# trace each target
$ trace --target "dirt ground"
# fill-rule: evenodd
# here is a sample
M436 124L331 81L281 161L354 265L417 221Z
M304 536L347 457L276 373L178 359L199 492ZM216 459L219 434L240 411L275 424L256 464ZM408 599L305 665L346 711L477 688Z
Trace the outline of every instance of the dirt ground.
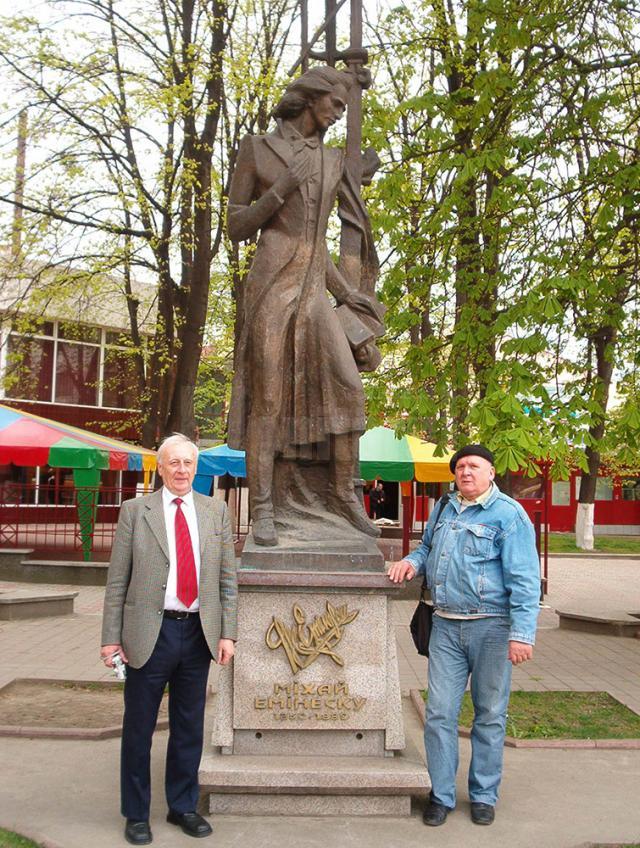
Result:
M23 681L17 680L0 690L0 726L52 728L84 728L91 729L121 725L123 710L122 683L85 683L69 681ZM167 718L167 699L166 694L161 705L159 719Z

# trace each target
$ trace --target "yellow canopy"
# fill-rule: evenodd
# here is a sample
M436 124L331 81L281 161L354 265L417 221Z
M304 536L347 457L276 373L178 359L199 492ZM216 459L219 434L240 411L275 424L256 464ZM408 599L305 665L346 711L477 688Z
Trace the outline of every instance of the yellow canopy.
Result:
M407 434L406 438L409 444L410 449L414 464L414 477L419 482L449 482L453 480L454 476L449 469L449 462L454 452L450 450L442 456L435 456L436 445Z

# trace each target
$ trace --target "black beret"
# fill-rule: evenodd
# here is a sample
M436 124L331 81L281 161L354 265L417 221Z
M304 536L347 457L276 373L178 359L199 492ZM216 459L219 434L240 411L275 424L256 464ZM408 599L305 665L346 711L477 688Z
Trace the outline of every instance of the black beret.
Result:
M478 456L487 460L494 466L494 454L487 448L480 444L469 444L458 450L451 459L449 465L451 472L454 473L457 462L464 456Z

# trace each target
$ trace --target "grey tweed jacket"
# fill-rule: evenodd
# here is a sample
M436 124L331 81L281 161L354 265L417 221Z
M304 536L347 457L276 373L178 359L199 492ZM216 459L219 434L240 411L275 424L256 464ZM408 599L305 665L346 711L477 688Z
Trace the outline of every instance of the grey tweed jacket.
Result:
M102 645L121 644L132 667L139 668L149 659L158 638L163 616L165 591L169 566L169 556L161 489L152 494L124 502L121 509L110 560L103 613ZM225 503L193 492L198 527L201 558L199 592L200 616L203 631L212 656L216 658L218 641L222 638L237 639L237 596L236 563L230 521Z

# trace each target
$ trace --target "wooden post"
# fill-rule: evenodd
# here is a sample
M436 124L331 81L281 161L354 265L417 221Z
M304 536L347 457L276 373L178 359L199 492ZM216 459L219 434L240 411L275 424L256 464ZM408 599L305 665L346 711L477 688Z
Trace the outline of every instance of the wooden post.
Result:
M308 13L307 0L300 0L301 26L301 65L303 74L309 69L309 55L308 32Z
M346 164L351 175L359 190L362 184L362 110L363 70L368 58L367 53L362 47L362 0L351 0L350 13L350 47L341 55L354 77L355 82L351 87L348 100L347 123ZM353 227L343 225L341 233L340 254L340 270L354 288L360 288L361 276L361 232Z

